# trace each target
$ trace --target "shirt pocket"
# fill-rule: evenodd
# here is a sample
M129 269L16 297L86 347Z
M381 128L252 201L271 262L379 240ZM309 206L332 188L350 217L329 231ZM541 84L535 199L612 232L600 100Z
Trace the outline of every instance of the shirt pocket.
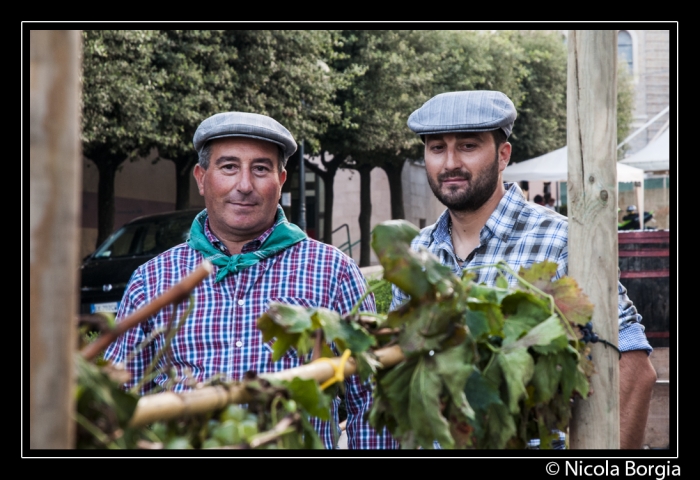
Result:
M287 297L271 297L268 302L266 309L267 310L272 303L278 303L300 307L308 309L318 307L318 302L315 300L306 298L285 296ZM296 350L291 348L286 352L285 357L298 358ZM268 352L272 353L272 344L276 341L273 339L264 343L264 347Z

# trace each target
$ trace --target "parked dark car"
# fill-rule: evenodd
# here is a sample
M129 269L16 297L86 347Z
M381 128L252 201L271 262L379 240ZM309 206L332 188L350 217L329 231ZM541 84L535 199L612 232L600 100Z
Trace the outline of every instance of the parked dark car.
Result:
M128 281L137 267L170 248L186 241L194 218L202 208L142 216L127 223L117 230L91 254L84 259L80 269L81 278L80 309L81 314L104 312L116 312Z

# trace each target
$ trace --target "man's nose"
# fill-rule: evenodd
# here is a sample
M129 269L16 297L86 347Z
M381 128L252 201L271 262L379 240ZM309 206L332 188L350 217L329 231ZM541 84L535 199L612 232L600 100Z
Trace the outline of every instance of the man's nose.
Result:
M236 190L242 193L246 194L251 192L253 188L252 185L252 172L246 169L242 169L239 175L238 182L236 185Z
M446 152L445 169L448 170L461 169L461 163L457 154L455 147L448 145L446 148Z

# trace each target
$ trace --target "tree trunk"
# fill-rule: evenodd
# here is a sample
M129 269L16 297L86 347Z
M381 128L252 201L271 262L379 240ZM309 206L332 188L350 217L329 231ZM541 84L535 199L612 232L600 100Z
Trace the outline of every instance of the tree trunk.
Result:
M197 161L197 157L192 155L177 158L172 160L174 162L176 171L176 195L175 210L184 210L190 208L190 190L192 170Z
M99 173L98 190L98 233L96 243L96 247L102 244L112 232L114 228L115 212L115 179L117 167L123 162L112 159L101 158L96 164Z
M333 219L334 197L334 180L339 166L343 162L334 159L329 162L325 162L325 154L321 155L323 165L325 170L322 169L317 165L308 161L304 162L307 167L323 180L324 184L324 228L320 240L328 244L333 244ZM345 158L341 154L335 158Z
M390 190L391 212L391 219L405 219L405 215L403 198L402 177L402 173L405 163L404 161L399 165L387 163L380 167L386 172L388 179Z
M360 175L360 202L361 200L359 221L361 233L360 261L359 266L364 267L370 265L371 242L371 216L372 212L371 197L371 179L370 174L373 166L369 165L365 165L358 168Z
M334 178L337 170L332 171L320 176L324 182L324 218L323 241L328 244L333 245L333 219L334 197Z

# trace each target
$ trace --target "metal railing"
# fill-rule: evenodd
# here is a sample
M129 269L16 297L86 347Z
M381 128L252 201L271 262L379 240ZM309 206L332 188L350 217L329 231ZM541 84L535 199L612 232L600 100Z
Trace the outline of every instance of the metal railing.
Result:
M352 247L360 243L360 239L352 244L350 234L349 225L346 223L339 226L339 227L332 231L332 234L338 231L343 228L346 228L347 241L337 247L342 251L345 252L347 251L348 255L352 258Z

